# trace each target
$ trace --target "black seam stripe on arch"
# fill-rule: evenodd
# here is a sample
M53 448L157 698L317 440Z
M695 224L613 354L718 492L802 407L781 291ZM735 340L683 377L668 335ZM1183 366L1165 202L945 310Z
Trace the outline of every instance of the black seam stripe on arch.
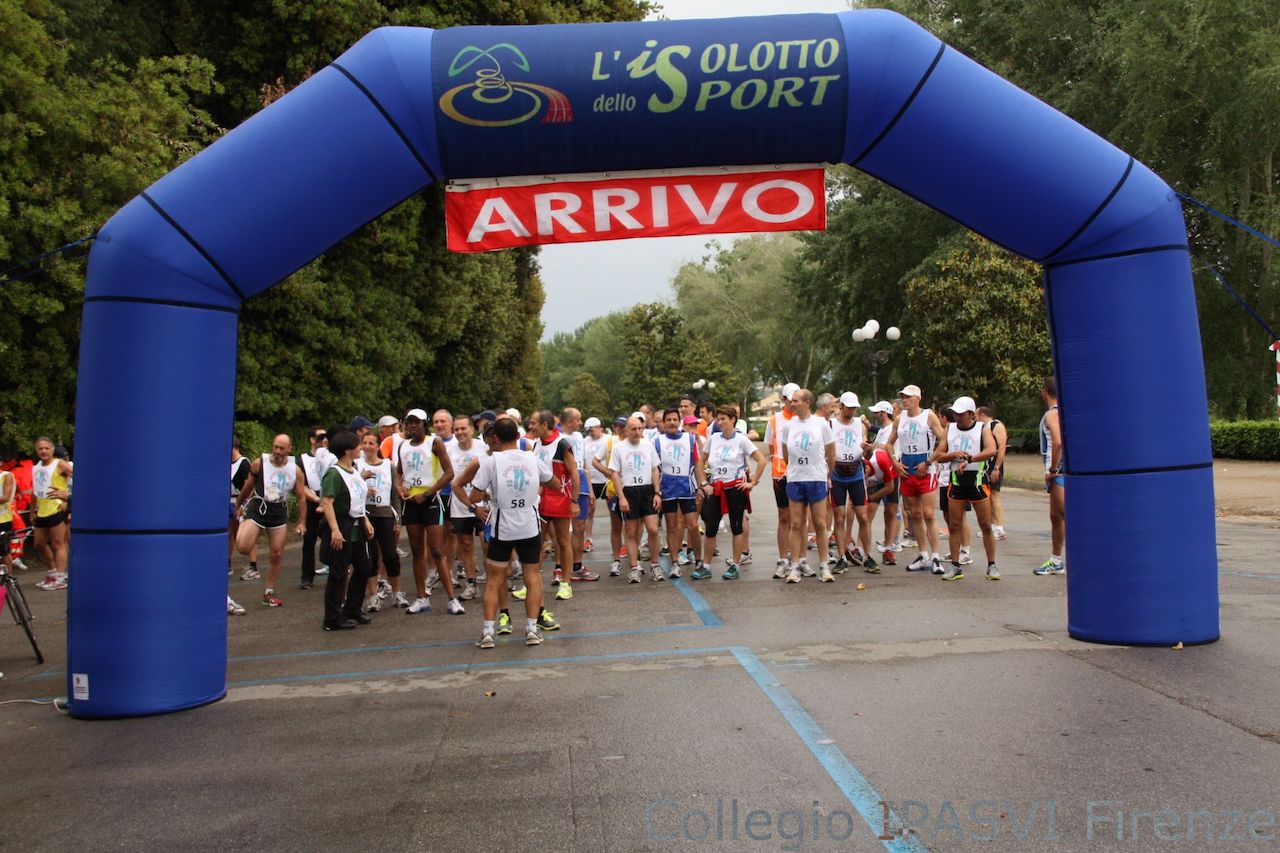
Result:
M205 535L226 534L226 528L202 529L158 529L136 530L89 528L73 527L75 534L135 536L154 535Z
M238 315L239 309L226 306L204 303L153 298L126 296L94 296L83 299L84 303L105 302L134 303L167 306L224 312Z
M933 60L909 96L892 119L874 140L856 157L850 161L850 165L856 166L869 155L892 130L912 104L936 68L948 46L943 42Z
M1125 184L1133 169L1135 159L1130 155L1126 167L1122 175L1110 192L1087 219L1059 246L1041 259L1041 264L1063 251L1071 245L1107 207Z
M1162 473L1195 470L1213 467L1213 461L1182 465L1141 468L1135 469L1124 469L1104 471L1066 471L1067 476L1118 476L1147 473Z
M246 299L245 295L228 274L192 235L188 232L153 199L145 191L139 194L145 201L199 253L233 290L242 301Z
M1190 252L1190 244L1168 244L1132 249L1123 251L1056 262L1049 262L1042 265L1047 269L1051 270L1076 264L1127 257L1145 254L1172 251Z
M430 167L423 156L417 150L407 135L371 91L349 71L339 64L335 62L330 65L345 76L368 99L394 131L422 168L433 182L438 182L439 178Z

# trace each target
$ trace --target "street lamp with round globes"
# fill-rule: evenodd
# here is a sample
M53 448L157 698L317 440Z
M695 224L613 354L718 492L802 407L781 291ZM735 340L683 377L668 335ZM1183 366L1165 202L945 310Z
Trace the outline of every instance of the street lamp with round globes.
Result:
M885 335L886 339L890 341L895 341L899 340L901 336L901 332L899 328L895 326L891 326L886 330Z
M852 333L852 340L855 342L861 342L867 339L864 330L861 328L855 328Z
M716 383L712 381L707 383L707 387L709 391L714 391L716 387Z
M867 361L871 369L873 385L873 398L878 398L878 367L887 362L890 353L888 349L882 349L868 348L863 351L863 356ZM852 340L856 343L874 341L881 328L880 323L874 319L868 319L862 327L852 330ZM901 330L895 326L891 326L885 332L885 338L889 341L898 341L901 336Z

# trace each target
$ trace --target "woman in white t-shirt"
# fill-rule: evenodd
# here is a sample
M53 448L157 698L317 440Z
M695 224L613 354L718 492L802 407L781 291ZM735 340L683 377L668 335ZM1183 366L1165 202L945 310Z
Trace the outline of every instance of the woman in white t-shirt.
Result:
M690 576L694 580L709 578L711 574L708 564L714 559L716 537L721 519L728 514L733 537L732 554L722 578L728 580L738 579L743 555L749 546L744 520L745 514L750 508L750 492L760 480L767 466L765 456L745 435L736 430L737 410L729 405L717 409L716 419L720 429L708 436L705 459L708 469L708 481L702 488L701 517L705 528L701 559ZM748 459L756 462L755 474L748 476Z

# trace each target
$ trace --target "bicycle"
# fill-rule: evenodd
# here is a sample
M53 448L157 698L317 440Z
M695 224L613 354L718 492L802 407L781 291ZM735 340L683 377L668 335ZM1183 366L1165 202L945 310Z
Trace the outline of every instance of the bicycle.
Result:
M0 610L7 604L14 621L23 628L34 652L38 663L43 664L44 658L39 648L31 626L33 617L17 578L8 572L3 562L0 562ZM28 528L16 534L10 532L0 533L0 555L7 553L11 539L21 541L29 537L32 531Z

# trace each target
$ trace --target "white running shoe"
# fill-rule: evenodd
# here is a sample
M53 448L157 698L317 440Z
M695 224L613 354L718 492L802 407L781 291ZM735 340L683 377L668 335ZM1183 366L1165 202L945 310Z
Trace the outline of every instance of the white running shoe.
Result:
M410 603L403 592L395 592L394 597L394 606L397 608L406 608L410 606Z
M235 602L230 596L227 596L227 611L228 615L245 615L246 611L244 607Z
M468 581L464 581L461 591L458 597L462 600L471 600L476 597L477 591L475 584Z
M12 562L14 568L20 571L28 571L29 569L20 557L13 557ZM230 568L227 574L231 574Z
M539 629L535 627L535 628L528 630L526 634L526 646L540 645L543 641L543 636Z
M747 565L752 563L753 559L750 549L743 551L741 558L738 565Z
M493 632L485 631L482 635L481 639L476 643L477 647L483 649L493 649L496 644Z
M693 561L691 553L688 549L681 549L678 555L677 566L685 566L690 565ZM678 576L673 571L673 576Z
M802 578L802 572L800 566L797 564L792 564L789 567L786 577L786 583L799 583Z
M958 563L962 566L972 565L973 561L969 547L961 547L959 553L959 558Z
M408 551L401 547L397 547L396 551L399 557L404 558L411 556Z
M852 548L851 558L852 557L851 561L860 565L865 561L865 557L859 545Z
M997 567L993 563L987 567L986 576L988 580L997 581L1001 579L1001 576Z
M377 590L376 594L379 599L386 599L391 592L392 588L388 581L384 579L379 579L377 585Z
M240 580L244 581L261 579L261 574L257 569L251 568L247 568L240 576Z
M641 582L643 575L642 571L638 566L630 571L628 577L630 582L628 583L637 584Z
M935 556L932 561L931 570L933 575L945 575L945 570L940 560Z
M440 578L438 572L432 571L428 577L426 583L426 588L430 589L439 585L440 583Z
M992 526L994 537L997 541L1002 541L1007 540L1007 535L1003 526Z
M322 564L316 569L315 574L317 576L327 576L330 571L330 567L326 564Z
M829 566L824 565L821 570L819 577L822 582L834 582L835 579Z
M449 600L446 610L449 615L464 615L465 611L458 599L454 598Z
M803 577L809 578L818 577L818 572L808 564L807 559L801 559L798 567Z
M368 597L365 603L364 610L367 612L379 612L381 605L381 601L376 594Z
M668 576L669 578L674 579L681 579L681 564L677 563L677 564L673 566Z
M610 564L609 573L610 577L617 577L621 575L621 564L619 560L615 560Z
M658 563L653 563L651 566L650 574L652 582L661 582L667 579Z
M408 608L406 612L409 614L414 614L430 612L431 608L429 600L425 597L420 597L415 600Z
M787 576L790 569L790 565L789 561L782 559L776 560L776 566L775 571L772 577L775 579L785 579Z
M920 553L905 569L910 572L921 571L931 568L931 561L924 553Z

